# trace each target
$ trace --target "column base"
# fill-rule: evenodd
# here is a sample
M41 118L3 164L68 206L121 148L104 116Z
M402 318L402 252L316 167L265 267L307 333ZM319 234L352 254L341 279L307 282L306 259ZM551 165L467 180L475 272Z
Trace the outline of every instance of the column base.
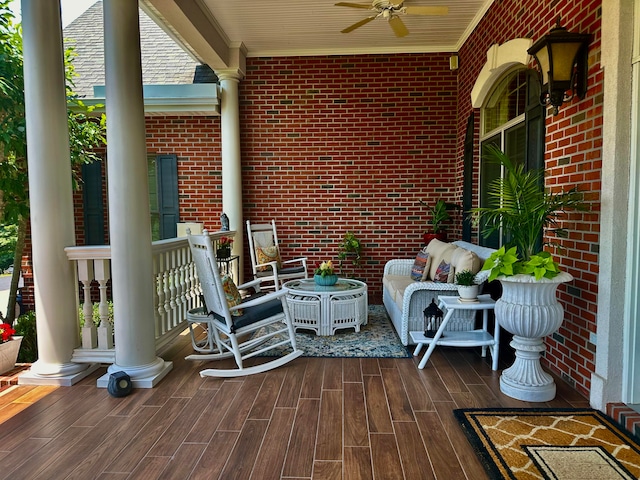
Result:
M99 364L73 364L76 368L69 368L67 372L53 374L37 373L33 368L36 364L30 369L18 376L18 385L43 385L66 386L71 386L77 383L102 366Z
M114 364L108 367L106 374L97 379L97 388L107 388L111 373L122 371L128 374L131 378L133 388L153 388L173 369L173 363L165 361L162 358L156 357L156 361L151 364L141 366L125 367Z

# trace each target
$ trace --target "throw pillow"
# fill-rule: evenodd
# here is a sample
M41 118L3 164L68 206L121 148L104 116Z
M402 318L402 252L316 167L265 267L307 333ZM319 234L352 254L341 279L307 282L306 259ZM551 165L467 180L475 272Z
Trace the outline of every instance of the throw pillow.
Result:
M234 307L242 303L242 298L232 278L226 275L221 278L226 301L229 308ZM231 315L235 316L239 316L243 315L243 309L239 309L231 312Z
M430 264L430 257L428 253L426 253L426 247L421 250L417 254L413 265L411 271L411 278L416 281L421 281L424 279L425 275L429 268Z
M453 252L451 259L451 263L455 273L458 273L465 270L468 270L475 274L479 272L482 265L482 262L476 253L466 249L459 247Z
M260 264L264 264L275 261L277 262L277 267L278 269L282 268L282 263L278 247L276 246L269 246L265 247L259 247L256 249L257 263ZM267 271L271 269L271 266L264 266L258 267L258 271Z
M450 263L446 263L443 259L438 266L435 274L433 280L434 282L445 283L451 283L453 279L453 270Z
M451 258L454 251L458 248L456 245L440 241L440 240L435 239L430 242L426 248L427 253L429 253L431 260L431 264L428 277L424 279L430 279L435 281L436 272L442 261L444 261L449 264L451 263Z

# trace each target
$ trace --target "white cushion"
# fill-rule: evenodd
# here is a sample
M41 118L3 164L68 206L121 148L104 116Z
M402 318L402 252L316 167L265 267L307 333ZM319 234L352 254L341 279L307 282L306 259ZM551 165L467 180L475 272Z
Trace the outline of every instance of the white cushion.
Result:
M460 247L457 247L451 257L451 263L455 273L458 273L465 270L468 270L475 274L479 272L482 265L482 262L476 253Z

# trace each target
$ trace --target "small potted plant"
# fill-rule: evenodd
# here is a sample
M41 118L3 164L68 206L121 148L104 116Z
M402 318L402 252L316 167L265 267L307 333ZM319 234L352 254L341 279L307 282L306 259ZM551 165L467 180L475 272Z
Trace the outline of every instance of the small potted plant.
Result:
M331 260L323 261L314 272L314 281L317 285L324 286L329 286L333 285L337 282L338 278L335 273L333 264Z
M349 267L345 269L352 271L348 276L353 278L353 271L356 267L360 266L362 246L360 239L356 237L355 233L348 231L344 236L342 241L339 245L338 250L338 259L341 273L344 275L343 266L343 262L348 261Z
M223 236L218 239L217 242L216 256L219 258L229 258L231 255L231 250L234 239L231 237Z
M430 229L426 231L423 235L425 245L428 245L434 238L443 241L447 241L447 235L444 223L450 219L449 209L450 210L457 207L455 204L447 203L443 199L439 199L433 206L428 205L425 201L419 199L419 203L427 208L430 214L428 222Z
M458 287L458 292L460 297L460 301L465 302L478 302L477 296L479 291L479 286L476 282L475 274L469 270L463 270L455 274L455 282Z

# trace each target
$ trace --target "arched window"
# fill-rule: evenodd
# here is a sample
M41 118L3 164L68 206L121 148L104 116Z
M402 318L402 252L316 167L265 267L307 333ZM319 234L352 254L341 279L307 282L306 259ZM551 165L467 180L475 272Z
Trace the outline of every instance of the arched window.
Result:
M503 174L501 167L483 158L482 153L487 145L496 145L516 163L524 163L527 169L542 168L544 161L544 110L539 101L540 84L536 72L521 65L507 71L496 83L481 109L480 162L480 179L479 198L481 207L488 206L489 198L487 192L487 187L491 181ZM504 240L498 233L488 238L479 235L480 244L498 249ZM483 226L479 225L481 232Z

